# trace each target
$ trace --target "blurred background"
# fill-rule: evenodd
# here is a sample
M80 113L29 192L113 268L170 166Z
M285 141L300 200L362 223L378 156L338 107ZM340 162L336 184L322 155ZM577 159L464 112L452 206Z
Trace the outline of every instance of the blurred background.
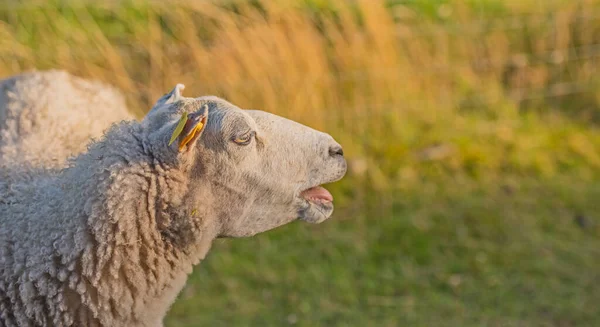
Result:
M218 95L242 107L260 109L282 115L333 135L344 147L350 166L346 179L329 186L336 199L335 217L318 226L295 223L252 238L218 240L208 258L198 266L169 314L165 326L600 326L600 1L506 0L286 0L149 2L145 1L0 1L0 78L34 69L61 68L75 74L108 82L125 92L131 109L141 117L154 101L177 83L185 83L187 96Z

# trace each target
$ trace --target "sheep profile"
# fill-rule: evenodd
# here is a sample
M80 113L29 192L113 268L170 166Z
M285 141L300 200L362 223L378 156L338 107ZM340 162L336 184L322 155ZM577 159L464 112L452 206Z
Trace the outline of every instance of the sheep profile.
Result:
M133 119L133 115L128 112L124 98L117 90L103 83L78 78L64 71L52 70L40 72L30 72L0 80L0 163L23 163L62 166L69 156L82 152L91 137L100 137L103 131L114 122Z
M333 209L331 194L320 185L341 179L347 170L341 147L332 137L290 120L261 111L243 110L217 97L188 98L181 96L182 84L159 100L141 122L119 122L106 131L103 137L89 145L87 151L70 159L67 168L0 165L0 326L162 326L163 318L183 286L194 265L202 261L215 238L251 236L296 220L318 224L331 216Z

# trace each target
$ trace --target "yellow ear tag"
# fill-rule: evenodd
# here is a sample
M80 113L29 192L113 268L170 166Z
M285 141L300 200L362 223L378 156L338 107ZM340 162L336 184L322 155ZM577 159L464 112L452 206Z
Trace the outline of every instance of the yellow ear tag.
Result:
M183 130L188 119L188 113L186 112L184 112L177 125L171 137L168 145L170 146L177 138L181 133Z
M180 142L179 147L179 151L182 151L185 146L201 131L204 124L202 122L198 122L198 123L190 133Z

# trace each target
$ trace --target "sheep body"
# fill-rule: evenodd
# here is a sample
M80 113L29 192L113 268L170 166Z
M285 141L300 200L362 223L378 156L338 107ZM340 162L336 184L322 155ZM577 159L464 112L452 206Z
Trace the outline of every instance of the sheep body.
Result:
M0 168L0 284L0 325L15 326L161 326L166 310L184 284L193 262L175 249L162 246L161 236L150 216L141 214L140 192L145 192L156 193L158 185L178 186L170 177L159 178L162 174L149 164L130 168L121 158L133 159L144 151L133 144L138 144L133 125L126 123L113 127L112 137L90 146L90 151L77 157L78 165L67 169L15 166ZM194 250L197 262L208 250L210 242ZM145 211L151 212L158 209L151 203L143 203ZM132 180L125 178L116 185L115 180L132 175L139 176Z
M134 118L128 111L122 94L114 88L101 82L85 80L60 70L49 70L51 71L30 72L0 80L0 163L23 163L43 165L62 166L67 158L84 150L89 139L101 136L103 131L112 123Z
M159 326L195 264L204 258L215 238L251 236L299 219L317 223L329 218L333 210L330 194L317 185L338 180L345 174L346 166L340 147L331 136L278 116L255 110L243 110L217 97L183 98L180 94L182 87L178 85L172 92L162 97L141 122L122 121L109 127L102 137L89 143L87 149L61 164L46 155L36 159L37 151L29 152L27 158L39 164L14 164L8 160L24 160L18 151L0 157L0 326L136 326ZM41 129L32 124L30 130L12 129L13 148L24 147L28 144L16 142L24 137L41 143ZM189 117L176 143L168 142L183 114ZM58 150L75 152L81 149L51 142ZM41 116L31 121L46 124Z
M122 260L117 251L107 255L105 247L89 248L95 242L89 231L85 212L69 212L69 208L84 208L86 204L76 201L87 199L93 194L100 194L94 184L81 183L82 173L72 180L58 178L69 157L83 152L91 139L99 137L113 123L134 118L127 110L124 98L118 90L104 83L79 78L61 70L30 72L0 80L0 227L0 321L0 326L62 326L129 325L125 323L116 324L105 311L109 308L114 311L115 298L108 294L123 294L101 286L111 284L105 280L94 279L107 261L99 258L109 256L111 260ZM70 187L79 185L84 187L77 196ZM73 298L79 309L73 311ZM120 300L124 306L132 303ZM159 326L162 316L156 319ZM138 322L131 325L147 325Z

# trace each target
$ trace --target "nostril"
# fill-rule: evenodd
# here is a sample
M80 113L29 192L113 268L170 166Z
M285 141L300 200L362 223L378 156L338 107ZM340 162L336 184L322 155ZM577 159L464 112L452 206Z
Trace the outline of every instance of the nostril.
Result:
M344 154L342 147L338 145L337 145L329 148L329 155L332 156L343 156Z

